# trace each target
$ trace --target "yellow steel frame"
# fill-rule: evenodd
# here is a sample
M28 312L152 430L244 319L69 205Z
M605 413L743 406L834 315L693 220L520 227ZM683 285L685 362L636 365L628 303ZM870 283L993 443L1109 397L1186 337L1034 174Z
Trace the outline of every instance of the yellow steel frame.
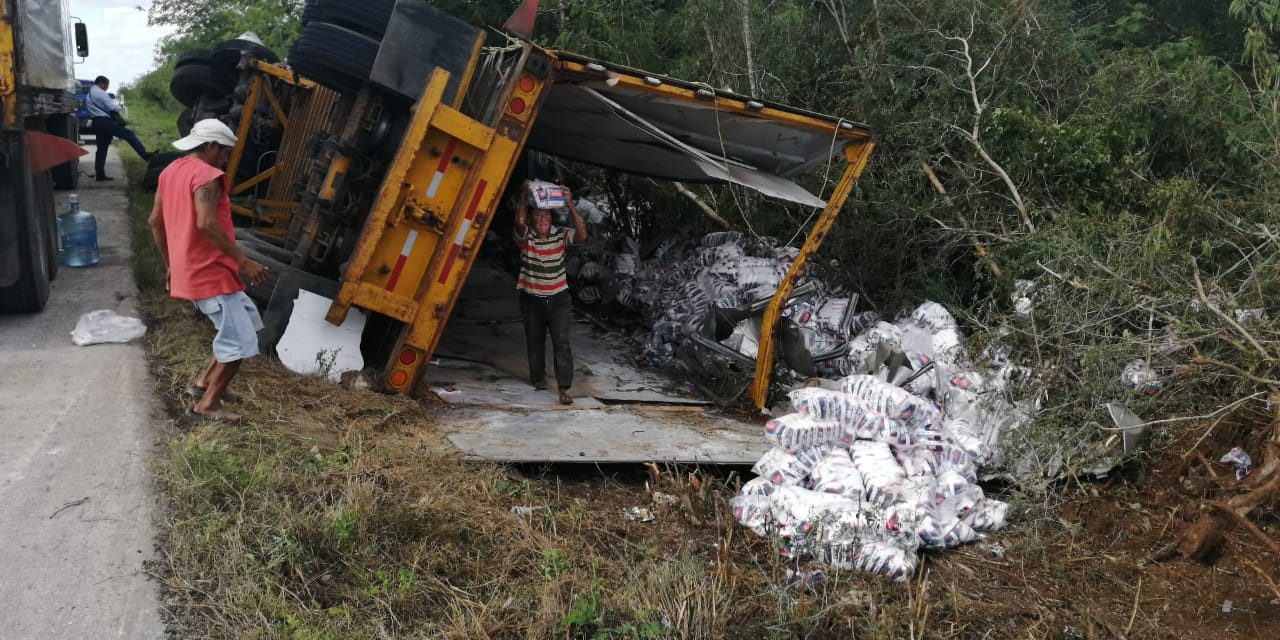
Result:
M9 13L10 2L0 1L0 111L3 115L3 128L14 129L19 128L17 83L15 25L14 16Z
M754 406L758 409L763 409L767 402L774 361L775 344L774 335L781 313L794 288L835 222L869 160L875 144L869 140L845 148L845 154L848 165L827 204L767 307L762 321L755 373L749 389Z
M480 123L441 101L450 76L438 68L429 80L364 228L327 318L330 323L341 324L353 304L407 323L384 373L389 387L413 396L425 365L435 351L506 184L552 80L549 53L527 43L516 66L519 70L498 97L500 106L494 123ZM548 76L534 79L532 91L520 88L526 65L535 56L546 56ZM511 107L516 97L525 105L517 114Z
M309 90L317 86L313 81L298 76L292 72L279 66L255 59L250 61L250 67L254 72L237 129L238 142L233 149L228 163L227 174L233 177L237 175L247 147L250 130L260 102L264 99L268 102L285 131L289 130L290 124L289 115L270 84L271 79ZM274 216L263 216L263 209L290 212L298 207L298 202L289 202L261 200L256 202L253 209L239 204L232 207L236 214L271 223L273 227L277 221ZM278 158L274 164L253 177L232 186L231 197L242 196L261 183L273 177L280 172L282 159Z
M870 132L860 127L846 128L833 123L828 120L801 113L765 106L756 110L750 107L747 100L718 95L708 100L701 99L695 90L667 83L653 84L643 76L627 71L606 71L607 76L576 61L558 60L556 64L558 74L562 79L567 75L590 78L607 78L617 86L622 86L661 97L675 98L684 101L712 105L720 111L799 126L834 135L837 139L854 140L871 140Z
M237 142L232 151L227 167L227 175L236 176L248 143L248 137L265 82L263 76L255 74L250 84L250 88L244 104L240 122L237 129ZM248 188L241 185L233 185L231 196L242 194Z

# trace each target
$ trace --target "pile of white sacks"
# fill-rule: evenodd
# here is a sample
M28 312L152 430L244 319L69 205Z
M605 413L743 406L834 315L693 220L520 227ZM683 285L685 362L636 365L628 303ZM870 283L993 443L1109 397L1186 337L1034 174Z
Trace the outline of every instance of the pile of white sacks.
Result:
M1008 504L986 497L977 482L978 467L992 462L1001 426L991 411L1009 412L1008 403L993 408L978 397L1007 383L1010 366L1002 359L986 363L986 372L960 370L965 356L955 319L939 304L927 303L896 323L878 323L853 340L850 357L863 373L791 391L790 400L796 412L773 418L765 427L767 437L777 445L755 464L756 478L746 483L731 503L738 522L760 535L784 538L783 553L790 557L806 557L840 568L852 568L905 580L916 571L920 549L950 548L976 540L1005 526ZM903 352L917 369L932 362L933 370L900 387L885 380L894 375L870 360L885 348Z

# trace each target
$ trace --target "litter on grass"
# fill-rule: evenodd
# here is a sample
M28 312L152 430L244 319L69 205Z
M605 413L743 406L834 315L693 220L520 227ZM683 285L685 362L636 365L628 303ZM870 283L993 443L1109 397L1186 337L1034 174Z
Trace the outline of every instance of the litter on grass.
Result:
M145 335L147 328L140 319L127 316L122 316L111 310L97 310L86 313L80 317L71 335L72 342L78 346L109 343L125 343L138 339Z
M1240 447L1234 447L1220 458L1220 462L1228 465L1234 468L1235 474L1237 480L1242 480L1253 470L1254 464L1251 456Z

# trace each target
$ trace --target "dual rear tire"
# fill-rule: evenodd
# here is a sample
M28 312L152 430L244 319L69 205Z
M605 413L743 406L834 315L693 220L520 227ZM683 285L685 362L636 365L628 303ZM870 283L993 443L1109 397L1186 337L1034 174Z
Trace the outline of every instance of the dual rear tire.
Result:
M17 150L8 168L0 168L0 225L7 218L13 221L14 241L10 247L0 247L0 259L8 263L0 265L0 273L17 275L8 286L0 287L0 313L34 313L44 309L50 295L50 283L57 273L57 236L52 184L49 172L32 174L27 163L25 144L19 143L11 147Z

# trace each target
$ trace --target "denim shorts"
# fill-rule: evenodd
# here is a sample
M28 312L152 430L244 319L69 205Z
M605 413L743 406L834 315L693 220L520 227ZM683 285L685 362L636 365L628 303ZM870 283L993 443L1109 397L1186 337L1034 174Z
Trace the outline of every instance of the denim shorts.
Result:
M257 332L264 328L258 309L245 292L241 291L194 301L195 306L208 317L214 325L217 332L212 347L214 358L220 363L226 364L260 355Z

